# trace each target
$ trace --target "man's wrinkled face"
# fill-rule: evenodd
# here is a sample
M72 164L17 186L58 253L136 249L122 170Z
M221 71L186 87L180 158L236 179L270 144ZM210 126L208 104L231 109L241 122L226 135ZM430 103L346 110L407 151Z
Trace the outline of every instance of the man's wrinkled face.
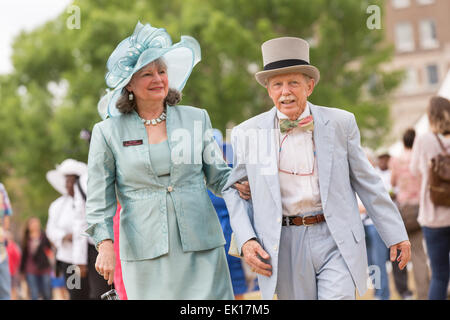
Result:
M267 87L268 93L277 109L292 120L296 120L302 113L306 107L307 100L313 91L314 87L314 80L307 77L300 73L289 73L273 76L268 80Z

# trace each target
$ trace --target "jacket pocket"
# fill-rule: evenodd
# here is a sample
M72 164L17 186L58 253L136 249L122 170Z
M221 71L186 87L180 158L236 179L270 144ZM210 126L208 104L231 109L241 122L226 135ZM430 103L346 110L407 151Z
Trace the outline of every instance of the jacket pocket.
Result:
M364 235L363 235L360 227L358 226L353 225L351 228L351 229L353 236L354 239L356 243L359 243L362 239Z

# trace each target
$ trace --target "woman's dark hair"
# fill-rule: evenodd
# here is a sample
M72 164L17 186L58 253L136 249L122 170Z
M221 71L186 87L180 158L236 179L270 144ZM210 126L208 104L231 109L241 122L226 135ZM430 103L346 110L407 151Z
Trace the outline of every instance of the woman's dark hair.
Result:
M410 149L412 148L415 138L415 136L416 134L414 129L410 128L406 130L403 136L403 143L405 147L405 148Z
M118 100L116 104L117 109L122 113L126 114L131 112L136 109L136 99L129 100L129 96L130 92L124 87ZM180 102L182 97L181 92L173 88L169 88L168 93L164 101L164 106L175 106ZM151 64L156 64L157 66L167 70L167 66L163 59L160 58L150 63Z
M434 133L443 134L445 135L450 133L450 101L444 97L435 96L431 98L429 106L427 111L428 117L430 124L431 129Z
M46 270L51 267L49 259L46 253L46 250L51 249L51 244L41 226L40 231L40 235L39 244L36 250L33 254L32 259L36 266L40 270ZM22 256L20 264L20 271L25 274L26 270L26 264L28 259L29 251L28 243L30 238L30 233L29 226L31 221L35 219L41 221L36 217L31 217L27 220L24 235L22 241Z
M38 219L39 221L39 218L35 216L33 216L28 218L25 224L25 229L22 240L22 248L26 248L28 246L28 242L30 238L30 233L29 226L31 221L35 219ZM41 231L42 233L42 228Z

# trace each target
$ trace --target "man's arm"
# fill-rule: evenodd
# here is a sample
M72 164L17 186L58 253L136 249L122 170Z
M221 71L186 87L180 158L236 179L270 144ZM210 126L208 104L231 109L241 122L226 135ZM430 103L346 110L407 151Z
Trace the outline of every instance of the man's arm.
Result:
M377 230L387 247L391 249L391 261L395 260L398 248L402 251L400 256L401 260L399 267L404 268L410 257L410 246L405 226L398 210L386 190L382 181L366 157L360 145L360 134L353 114L349 120L347 128L348 138L348 157L351 183L363 203L368 215L372 220Z
M235 128L234 130L233 128L231 136L232 149L234 153L233 156L233 168L222 191L222 195L228 209L230 218L230 223L235 235L238 247L239 254L242 255L241 250L243 244L248 240L256 237L252 224L253 214L253 208L250 201L242 199L239 195L239 191L234 188L235 183L242 180L246 180L248 175L245 164L241 162L241 156L239 153L241 150L238 145L238 139Z
M271 266L265 262L261 261L260 257L267 260L270 258L268 254L262 247L257 240L256 234L253 228L253 207L251 202L241 198L238 191L234 185L236 182L248 179L248 174L246 166L242 160L244 157L240 154L241 150L238 145L238 138L236 134L236 130L232 130L232 147L234 151L234 167L222 192L223 197L226 203L229 213L231 226L234 232L237 244L239 255L243 256L246 263L251 267L253 271L266 276L271 276Z

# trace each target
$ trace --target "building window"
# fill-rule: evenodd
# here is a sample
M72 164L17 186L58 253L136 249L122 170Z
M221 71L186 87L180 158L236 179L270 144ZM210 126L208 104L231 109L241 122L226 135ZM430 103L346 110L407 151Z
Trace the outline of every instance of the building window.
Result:
M414 51L415 48L413 32L413 29L411 24L406 22L404 22L396 24L395 29L395 40L397 51L402 52L407 52Z
M438 84L439 80L438 75L438 69L437 65L433 64L434 65L429 65L427 66L427 70L428 84L433 85L434 85Z
M436 30L436 26L434 21L430 19L428 19L420 21L420 39L422 48L426 49L430 49L435 48L439 46Z
M412 92L417 89L418 79L418 75L415 69L413 68L407 68L405 71L405 80L402 82L401 89L404 92Z
M392 4L394 8L400 9L401 8L405 8L409 6L410 6L410 0L392 0Z
M434 0L416 0L416 2L420 5L427 5L432 4L436 1Z

